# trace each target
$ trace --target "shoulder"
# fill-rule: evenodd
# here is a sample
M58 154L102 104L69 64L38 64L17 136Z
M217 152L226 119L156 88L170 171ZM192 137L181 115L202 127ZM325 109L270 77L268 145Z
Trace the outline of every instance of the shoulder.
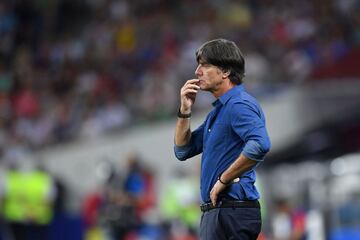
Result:
M243 110L252 110L257 112L260 108L260 106L256 98L244 91L240 94L231 98L228 103L229 103L230 107L231 110L237 112Z

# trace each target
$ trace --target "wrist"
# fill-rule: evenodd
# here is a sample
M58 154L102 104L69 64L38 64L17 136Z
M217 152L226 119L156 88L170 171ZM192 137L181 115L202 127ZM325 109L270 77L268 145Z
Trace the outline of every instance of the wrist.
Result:
M229 185L231 183L229 182L224 181L221 179L222 175L221 173L218 177L218 180L221 184L225 185Z
M191 114L191 108L180 106L179 110L181 114Z
M190 118L191 116L191 110L183 111L181 107L180 109L179 107L177 115L179 118Z

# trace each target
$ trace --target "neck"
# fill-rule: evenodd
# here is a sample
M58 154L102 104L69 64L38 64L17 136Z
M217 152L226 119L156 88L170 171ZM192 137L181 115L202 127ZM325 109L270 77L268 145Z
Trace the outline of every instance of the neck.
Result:
M219 87L219 88L212 92L212 93L215 98L219 98L220 97L228 91L234 87L235 87L235 83L234 85L229 79L225 80L224 80L220 86Z

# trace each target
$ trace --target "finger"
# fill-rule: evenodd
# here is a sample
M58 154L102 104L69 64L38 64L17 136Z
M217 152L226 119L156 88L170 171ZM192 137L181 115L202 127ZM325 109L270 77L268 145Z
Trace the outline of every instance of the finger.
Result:
M213 195L212 202L213 206L216 206L217 199L217 195L215 192Z
M188 97L193 96L191 97L196 97L197 93L197 91L195 90L187 90L189 91L185 91L181 93L181 97Z
M213 205L214 207L216 205L217 197L217 195L215 189L213 188L210 193L210 198Z
M183 91L183 95L194 94L195 94L199 91L198 90L192 89L188 89Z
M198 90L201 88L199 86L191 84L191 85L184 86L182 89L184 90L189 89L194 89Z
M200 89L200 86L199 86L195 84L188 84L184 86L183 89Z
M188 84L195 84L199 82L201 80L197 79L192 79L188 80L185 84L185 85Z

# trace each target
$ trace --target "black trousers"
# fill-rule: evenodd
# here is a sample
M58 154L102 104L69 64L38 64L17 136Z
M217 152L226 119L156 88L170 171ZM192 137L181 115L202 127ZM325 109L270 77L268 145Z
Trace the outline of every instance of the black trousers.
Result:
M260 208L216 208L202 213L200 225L200 240L256 240L261 230L261 217Z

